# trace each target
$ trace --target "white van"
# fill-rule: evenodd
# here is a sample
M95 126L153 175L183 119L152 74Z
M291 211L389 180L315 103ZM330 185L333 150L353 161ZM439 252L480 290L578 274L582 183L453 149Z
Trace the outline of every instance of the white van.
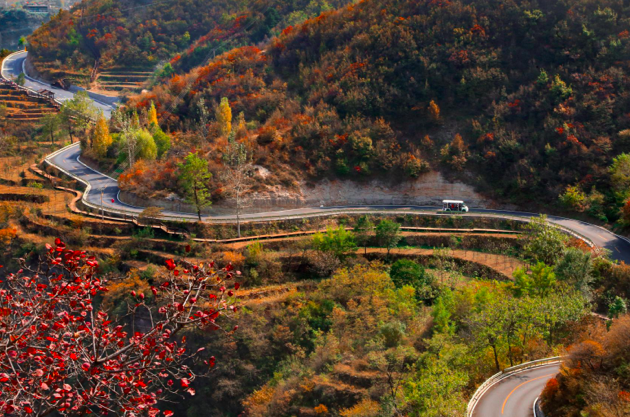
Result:
M469 212L469 209L463 201L455 200L443 200L443 204L442 211L447 212L458 212L465 213Z

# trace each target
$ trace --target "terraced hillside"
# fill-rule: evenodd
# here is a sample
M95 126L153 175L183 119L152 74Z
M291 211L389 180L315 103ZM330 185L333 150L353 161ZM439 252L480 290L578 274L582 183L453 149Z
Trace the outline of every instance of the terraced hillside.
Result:
M58 111L58 107L54 105L47 99L31 96L25 92L6 85L0 85L0 106L6 106L8 119L23 121L36 121L46 114Z
M124 90L129 90L133 92L139 92L149 77L153 74L151 71L115 69L106 70L96 75L95 81L91 84L91 90L100 93L118 93Z

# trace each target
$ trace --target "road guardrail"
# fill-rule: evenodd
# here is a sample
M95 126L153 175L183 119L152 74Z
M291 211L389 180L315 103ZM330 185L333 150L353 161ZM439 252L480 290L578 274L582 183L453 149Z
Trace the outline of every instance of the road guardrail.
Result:
M472 417L475 408L479 401L490 388L504 379L514 374L527 369L541 367L550 364L562 362L563 358L562 356L555 356L557 357L546 358L528 362L504 369L489 378L476 390L468 404L467 408L466 417Z

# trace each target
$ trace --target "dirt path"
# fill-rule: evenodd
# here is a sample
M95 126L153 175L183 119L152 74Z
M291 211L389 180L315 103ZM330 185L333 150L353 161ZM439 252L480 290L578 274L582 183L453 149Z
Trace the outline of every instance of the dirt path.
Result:
M527 264L518 259L503 255L492 254L465 250L449 250L449 255L454 258L470 261L486 266L506 276L511 279L515 270L519 268L527 267ZM436 255L436 249L392 249L389 253L408 256L419 255ZM383 248L368 248L366 253L387 253L387 250ZM364 253L364 249L358 249L357 253Z

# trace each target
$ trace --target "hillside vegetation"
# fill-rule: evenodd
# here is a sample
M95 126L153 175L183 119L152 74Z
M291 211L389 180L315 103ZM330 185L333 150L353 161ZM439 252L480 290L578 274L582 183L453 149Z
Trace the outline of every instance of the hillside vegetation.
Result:
M220 53L240 45L260 42L273 35L291 22L299 21L325 10L345 4L345 0L297 0L288 2L275 0L240 0L236 1L214 0L171 0L158 2L110 0L84 0L69 11L62 11L29 37L30 55L37 69L45 75L60 76L76 73L89 75L97 61L100 68L146 69L171 60L174 64L180 57L179 52L186 52L186 63L199 65L210 58L210 50ZM167 76L172 70L170 62L165 69Z
M217 130L200 136L198 126L203 119L200 102L215 108L222 97L227 97L235 115L243 111L257 162L277 171L279 164L292 166L297 178L318 178L331 175L351 177L417 177L431 164L455 174L475 173L465 177L507 202L557 201L560 194L566 208L587 212L604 220L615 220L627 195L628 183L609 169L616 156L630 150L630 105L627 73L630 56L629 8L624 2L615 0L589 1L577 0L540 2L491 0L459 1L431 1L369 0L324 14L297 27L288 27L263 50L253 47L238 48L184 75L177 75L131 103L141 108L155 101L163 125L197 138L196 149L216 150ZM617 166L619 174L627 169L622 160ZM191 149L192 138L180 146Z
M549 381L542 395L543 407L547 415L573 417L586 416L600 417L613 416L626 416L630 414L630 379L628 373L628 363L629 359L628 344L630 340L630 316L625 315L612 325L608 332L600 326L592 329L582 336L582 342L571 347L568 359L557 376Z

